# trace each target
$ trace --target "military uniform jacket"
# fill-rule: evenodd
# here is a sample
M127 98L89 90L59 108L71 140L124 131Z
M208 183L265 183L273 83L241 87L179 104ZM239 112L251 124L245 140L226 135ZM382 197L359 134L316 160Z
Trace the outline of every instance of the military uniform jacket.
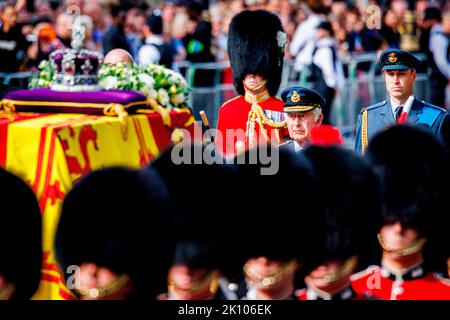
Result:
M358 116L356 131L355 150L358 152L363 152L368 143L374 135L386 127L395 124L394 116L392 110L390 99L363 109ZM447 150L450 150L450 116L445 109L420 101L415 98L405 123L417 125L421 124L431 128L432 132L441 140Z
M236 141L242 141L245 145L245 149L248 150L248 143L245 142L245 134L247 126L248 116L252 106L252 104L246 101L244 96L239 96L224 103L221 107L219 112L217 128L222 134L224 141L218 137L216 140L216 145L221 152L226 155L236 154ZM283 117L283 101L275 97L270 97L266 100L258 103L261 107L268 118L277 121L282 121ZM240 129L244 132L244 136L240 137L235 136L230 139L226 140L226 130L231 130L229 129L236 130ZM278 133L282 142L284 136L288 135L287 129L274 129L264 124L264 125L270 138L273 130L281 131ZM258 135L258 142L265 142L264 138L260 132L258 124L255 128ZM232 152L226 152L227 150Z
M383 300L450 300L450 281L441 277L437 274L432 272L427 272L421 266L417 267L402 275L396 275L382 267L376 266L372 266L366 270L356 274L351 277L353 289L357 294L367 294Z

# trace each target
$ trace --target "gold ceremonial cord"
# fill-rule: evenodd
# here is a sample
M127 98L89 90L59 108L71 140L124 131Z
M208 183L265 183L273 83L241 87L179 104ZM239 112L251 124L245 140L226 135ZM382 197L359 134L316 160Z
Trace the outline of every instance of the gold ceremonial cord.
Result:
M367 109L363 111L362 116L362 121L361 136L362 150L362 154L364 154L366 149L368 145L368 113Z
M104 115L111 116L118 116L119 120L121 123L122 133L125 140L127 139L128 135L128 114L125 110L123 106L124 105L113 103L107 105L106 106L103 110Z
M257 122L261 132L264 138L267 142L270 142L270 138L264 125L265 124L272 128L276 129L280 129L286 127L286 121L279 122L275 122L267 117L264 112L261 106L255 100L250 111L248 115L247 127L246 138L248 139L250 147L255 147L254 141L255 137L254 138L255 132L255 122Z
M168 278L168 289L169 293L175 291L182 291L186 292L195 293L199 292L209 286L209 290L212 295L216 294L219 288L219 273L215 270L208 273L202 278L196 282L192 284L189 288L182 288L178 286L172 279Z
M293 273L297 270L299 265L297 261L290 261L278 269L273 273L267 276L261 276L255 271L247 264L244 265L243 270L246 276L253 282L264 287L269 287L273 286L283 279L287 276Z
M427 240L426 238L420 238L415 240L410 244L403 248L398 249L394 249L387 247L380 233L379 232L377 236L380 244L384 250L392 253L396 253L402 256L405 256L410 255L417 252L421 250L425 244Z
M79 296L83 297L87 297L95 299L101 299L108 296L118 292L123 289L126 285L130 283L131 280L129 276L125 274L121 274L114 281L107 285L103 287L97 288L92 288L84 287L79 289L75 289L75 291Z
M326 282L330 283L334 282L343 278L350 275L352 273L356 266L358 261L356 256L352 256L344 262L345 263L336 270L337 271L325 273L324 275L319 278L322 279Z

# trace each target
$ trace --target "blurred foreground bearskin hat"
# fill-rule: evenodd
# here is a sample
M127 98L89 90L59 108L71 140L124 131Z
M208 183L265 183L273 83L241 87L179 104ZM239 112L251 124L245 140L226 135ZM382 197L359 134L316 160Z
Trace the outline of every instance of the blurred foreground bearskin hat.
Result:
M402 125L391 127L375 136L368 146L367 155L380 179L383 215L384 223L400 221L405 225L415 228L421 236L428 238L425 247L425 252L433 250L440 252L439 246L444 245L438 238L438 226L443 222L441 216L443 210L447 213L444 205L443 192L445 188L445 176L446 169L444 148L427 127Z
M279 18L275 14L262 10L244 11L234 16L229 26L228 43L228 52L230 59L233 77L233 83L237 91L241 95L245 95L243 81L246 74L256 74L260 75L267 80L267 88L271 96L275 96L279 88L283 66L284 52L284 47L286 40L286 36Z
M0 224L1 228L0 237L0 250L2 258L0 260L0 273L8 283L15 285L15 290L11 297L13 299L27 300L31 298L39 286L42 261L42 224L40 211L37 199L32 189L28 187L26 183L14 175L0 168L0 200L2 207L0 214Z
M64 201L60 220L57 231L55 244L57 259L63 269L64 275L70 265L79 266L84 263L89 262L94 263L98 266L107 268L119 275L126 274L134 281L133 292L130 298L140 299L157 295L165 285L167 265L167 248L168 242L161 235L166 233L168 224L165 217L170 216L171 210L167 191L164 184L156 172L151 170L141 171L118 167L114 167L93 172L80 180L68 194ZM150 257L144 264L142 259L146 256Z
M359 261L359 268L364 268L371 264L379 261L376 256L379 251L377 235L381 217L381 206L379 194L379 183L377 177L367 162L352 151L335 146L311 146L304 151L305 155L311 160L320 182L322 200L325 207L324 214L320 220L320 225L324 232L324 241L319 241L321 245L317 252L319 265L328 260L337 260L344 261L355 255Z

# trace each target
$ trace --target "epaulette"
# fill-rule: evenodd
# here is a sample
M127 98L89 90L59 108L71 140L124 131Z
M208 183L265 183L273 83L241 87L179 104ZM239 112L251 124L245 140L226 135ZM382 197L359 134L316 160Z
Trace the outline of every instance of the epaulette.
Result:
M350 280L353 281L355 281L365 277L372 274L376 271L380 269L380 267L375 265L372 265L367 268L350 276Z
M362 108L360 112L361 115L365 110L369 111L373 109L375 109L382 106L386 104L387 100L385 100L383 101L370 106Z
M428 107L440 110L441 111L445 112L447 111L443 108L429 103L422 100L420 101L427 107Z
M224 102L221 107L223 107L235 100L240 99L238 98L242 97L242 95L239 95L235 97Z

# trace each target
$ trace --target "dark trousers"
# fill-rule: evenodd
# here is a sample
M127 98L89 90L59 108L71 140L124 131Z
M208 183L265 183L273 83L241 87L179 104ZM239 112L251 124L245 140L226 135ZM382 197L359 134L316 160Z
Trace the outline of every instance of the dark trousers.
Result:
M317 91L325 100L326 101L323 107L322 106L322 111L323 117L322 124L330 124L330 120L331 110L333 102L336 92L337 91L333 88L326 86L325 81L320 81L320 82L316 84L313 86L313 90Z

